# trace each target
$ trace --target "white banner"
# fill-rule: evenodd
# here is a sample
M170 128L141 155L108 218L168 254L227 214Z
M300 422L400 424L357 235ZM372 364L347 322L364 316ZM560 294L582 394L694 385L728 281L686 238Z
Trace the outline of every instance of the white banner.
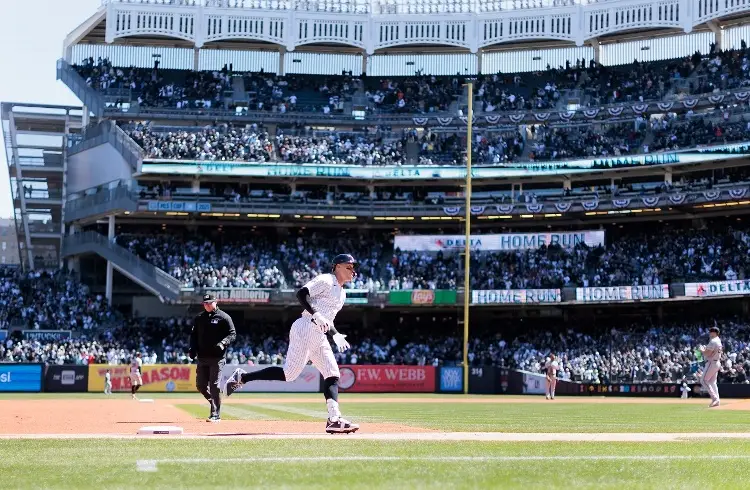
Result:
M576 288L576 301L581 302L612 302L634 300L661 299L669 299L669 288L667 284L659 284L661 285L643 286L622 286L600 287Z
M472 304L530 304L553 303L560 303L562 298L560 289L521 289L519 290L473 290L471 300Z
M741 280L737 281L724 281L693 283L685 283L685 296L692 297L708 297L727 296L750 295L750 280Z
M244 384L237 392L267 392L271 393L278 392L320 392L320 373L314 366L308 365L304 369L298 378L292 382L280 381L255 381ZM240 368L247 372L254 372L271 366L269 365L259 365L251 366L245 364L241 365L225 365L222 370L220 381L222 387L230 375L238 368Z
M540 395L546 393L546 376L542 374L525 371L520 371L523 375L523 394L536 394Z
M604 245L605 232L601 230L591 231L548 233L522 233L479 235L473 235L470 240L471 249L483 251L504 251L537 249L544 245L558 245L569 250L580 244L584 244L590 247ZM461 235L399 235L395 237L394 248L404 251L442 251L463 250L465 246L465 236Z

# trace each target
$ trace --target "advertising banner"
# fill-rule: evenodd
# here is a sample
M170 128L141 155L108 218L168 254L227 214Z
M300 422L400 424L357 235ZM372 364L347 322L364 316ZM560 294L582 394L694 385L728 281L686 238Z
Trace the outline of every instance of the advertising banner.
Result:
M520 289L518 290L472 290L471 300L472 304L533 304L560 303L562 299L561 289Z
M206 175L272 177L384 180L465 179L467 170L454 166L356 166L301 164L277 164L273 165L256 162L205 162L191 161L177 162L173 160L157 159L148 159L142 163L142 172L146 174ZM694 151L656 153L608 158L510 163L501 167L497 166L477 166L472 168L472 179L502 178L541 175L570 174L588 172L593 168L611 168L693 163L742 158L746 156L742 154L713 154Z
M167 201L148 201L148 211L163 212L211 212L211 203L193 202Z
M58 342L64 340L68 340L72 338L71 331L67 330L23 330L23 337L27 340L34 340L42 342Z
M88 374L89 370L88 366L82 365L70 365L66 366L54 365L50 365L46 367L45 376L44 391L49 392L86 392L88 389Z
M138 392L196 392L196 366L180 364L161 364L159 365L142 365L142 375L143 385ZM117 365L93 364L88 366L88 392L100 392L104 390L105 375L108 369L111 375L113 393L131 391L130 365Z
M344 291L346 292L345 304L368 304L368 295L369 291L365 289L348 289Z
M237 288L203 288L204 293L210 293L214 295L220 303L269 303L270 301L271 289L259 289Z
M4 341L6 340L8 335L8 331L6 330L0 330L0 341Z
M633 300L669 299L669 286L666 284L659 285L645 286L623 286L601 287L576 288L576 301L581 302L613 302Z
M42 382L43 364L10 364L0 363L0 392L42 392Z
M463 367L441 367L439 370L439 378L440 380L439 391L444 392L463 392Z
M295 380L291 382L281 381L255 381L243 385L237 392L265 392L269 393L282 392L293 392L300 393L304 392L313 393L321 391L321 376L318 370L312 365L308 365L303 370L300 376ZM254 366L244 365L225 365L221 373L221 387L238 367L247 372L254 372L270 366L266 365L258 365Z
M470 246L473 250L486 251L534 250L544 246L556 245L566 249L571 249L580 244L584 244L590 247L604 246L605 233L602 229L595 231L566 232L544 233L519 233L474 235L470 236ZM394 239L394 249L399 249L403 251L425 251L429 252L448 251L462 251L465 247L465 236L461 235L397 235Z
M455 304L457 296L455 290L404 290L400 291L389 291L389 304L396 305L421 305L444 304Z
M469 373L469 393L474 394L495 394L501 392L496 389L495 383L497 368L493 366L483 366L481 367L471 367Z
M740 280L736 281L724 281L693 283L685 283L685 296L692 297L714 297L729 296L750 295L750 280Z
M642 384L576 384L578 394L585 395L595 395L599 396L603 395L622 396L640 396L681 397L680 384L660 384L644 383Z
M524 371L521 371L523 378L523 394L546 394L546 376L542 374Z
M345 392L377 392L386 393L413 392L434 393L436 387L435 370L434 366L405 366L383 365L348 365L340 367L341 375L339 386Z

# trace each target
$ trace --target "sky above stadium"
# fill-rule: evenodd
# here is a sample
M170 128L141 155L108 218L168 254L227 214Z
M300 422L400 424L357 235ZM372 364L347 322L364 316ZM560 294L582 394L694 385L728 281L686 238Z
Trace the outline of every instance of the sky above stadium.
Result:
M0 101L66 105L80 105L81 103L63 83L56 80L56 62L62 55L63 42L67 34L92 15L101 4L101 0L4 0L0 6L0 16L3 20L0 36ZM2 132L0 130L0 142L2 146L0 153L0 217L6 218L14 216L8 176L8 168Z

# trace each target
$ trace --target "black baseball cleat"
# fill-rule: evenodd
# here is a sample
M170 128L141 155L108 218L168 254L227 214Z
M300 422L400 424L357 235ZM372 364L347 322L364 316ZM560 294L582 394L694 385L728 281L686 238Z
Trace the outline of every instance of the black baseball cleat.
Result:
M339 417L335 422L330 419L327 420L326 428L326 432L330 434L343 434L354 433L359 429L359 425L350 422L343 418Z
M232 374L227 380L224 386L224 393L226 396L230 396L242 386L241 376L247 372L238 368Z
M220 416L216 415L212 415L205 421L212 423L218 423L221 421Z

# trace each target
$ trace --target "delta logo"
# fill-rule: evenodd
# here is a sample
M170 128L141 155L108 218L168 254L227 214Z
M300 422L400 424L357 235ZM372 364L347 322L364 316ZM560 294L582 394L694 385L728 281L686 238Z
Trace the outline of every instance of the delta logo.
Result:
M699 284L696 289L696 292L697 296L705 296L707 295L707 291L705 285L703 284Z
M435 243L439 248L444 249L455 249L459 248L461 249L465 248L466 244L466 239L436 239ZM482 246L482 239L470 239L469 243L471 248L478 248Z

